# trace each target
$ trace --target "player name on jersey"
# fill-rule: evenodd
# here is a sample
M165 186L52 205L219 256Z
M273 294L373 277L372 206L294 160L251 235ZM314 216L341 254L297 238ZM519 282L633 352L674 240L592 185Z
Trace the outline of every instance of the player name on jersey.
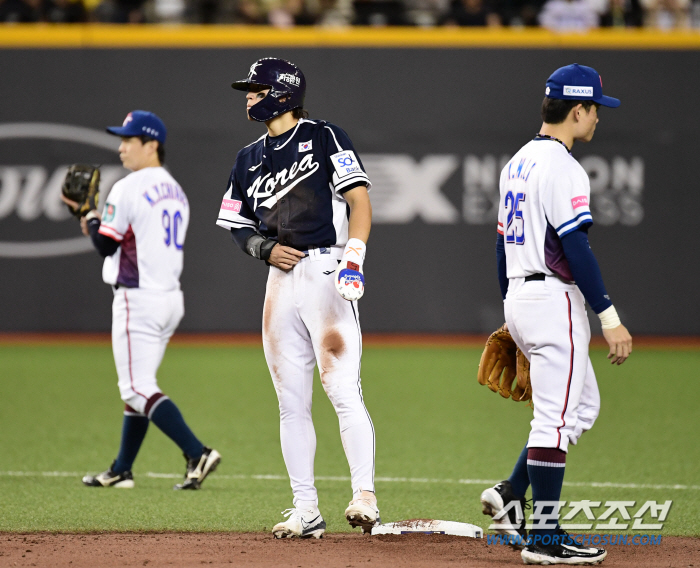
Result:
M143 192L143 196L152 207L161 201L167 199L174 199L179 201L183 204L187 205L187 199L183 191L179 185L167 182L162 182L159 184L155 184L147 189Z

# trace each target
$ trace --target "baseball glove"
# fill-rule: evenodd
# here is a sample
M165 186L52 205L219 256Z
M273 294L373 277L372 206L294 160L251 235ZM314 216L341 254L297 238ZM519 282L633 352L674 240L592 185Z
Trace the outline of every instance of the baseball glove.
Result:
M532 390L530 380L530 363L522 352L517 346L510 333L506 330L504 325L489 336L482 354L478 370L478 380L481 385L487 385L494 392L498 392L503 398L511 398L516 401L529 401L532 397Z
M69 168L62 186L62 194L67 198L78 204L77 208L67 205L73 215L79 218L85 216L90 211L97 208L99 193L99 188L100 172L99 168L85 164L73 164Z

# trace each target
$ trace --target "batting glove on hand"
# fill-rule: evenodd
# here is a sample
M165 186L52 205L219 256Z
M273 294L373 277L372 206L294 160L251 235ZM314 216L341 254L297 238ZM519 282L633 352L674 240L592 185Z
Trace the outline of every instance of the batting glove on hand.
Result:
M341 260L337 267L334 275L336 288L340 295L346 300L351 301L358 300L363 296L364 290L364 278L362 270L366 249L365 243L358 239L353 239L349 240L346 246Z

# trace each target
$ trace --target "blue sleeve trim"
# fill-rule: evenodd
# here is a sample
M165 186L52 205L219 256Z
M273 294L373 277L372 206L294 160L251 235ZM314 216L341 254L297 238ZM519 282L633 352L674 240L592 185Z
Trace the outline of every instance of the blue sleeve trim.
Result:
M589 211L584 211L575 217L564 223L555 229L557 233L565 227L570 224L574 223L581 218L585 216L589 216L592 222L592 219L591 212Z
M561 239L562 246L572 274L576 283L587 302L597 315L612 305L604 284L598 263L590 247L587 234L587 226L570 232Z
M504 238L503 234L498 234L497 237L496 249L497 265L499 285L501 290L502 298L505 300L508 288L509 281L507 275L507 269Z
M581 229L583 226L588 227L593 224L592 216L591 218L589 214L589 217L580 219L576 225L570 227L565 230L561 231L562 232L557 231L557 233L560 238L572 232Z

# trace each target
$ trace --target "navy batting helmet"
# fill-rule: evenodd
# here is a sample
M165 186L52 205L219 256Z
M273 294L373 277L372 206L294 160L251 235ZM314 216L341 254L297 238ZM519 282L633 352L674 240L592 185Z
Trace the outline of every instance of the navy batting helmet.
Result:
M231 83L234 89L248 92L253 86L269 88L270 92L265 98L249 109L249 116L256 121L263 122L270 120L288 111L298 108L303 108L306 86L305 77L299 68L291 62L277 58L265 58L257 60L251 67L247 79Z

